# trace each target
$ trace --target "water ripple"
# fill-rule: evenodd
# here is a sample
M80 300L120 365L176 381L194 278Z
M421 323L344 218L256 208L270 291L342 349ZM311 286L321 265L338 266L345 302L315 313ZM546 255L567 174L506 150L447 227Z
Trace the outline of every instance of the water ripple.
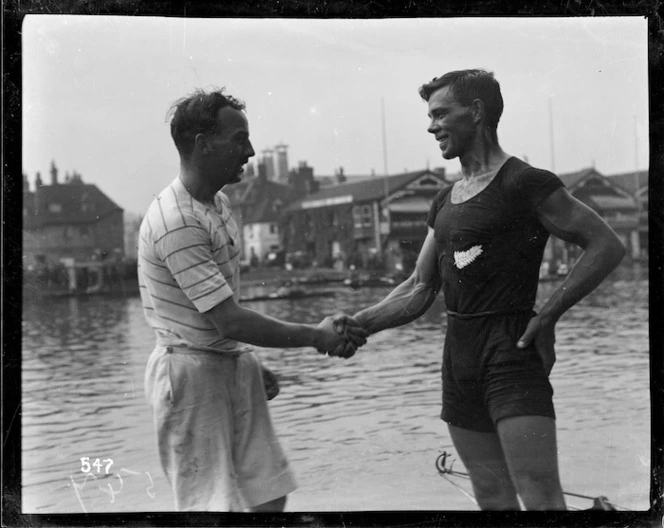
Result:
M472 507L439 479L432 464L442 450L454 451L445 426L439 419L441 386L440 369L446 325L443 299L438 298L427 313L412 324L375 335L352 359L342 361L302 349L257 350L266 365L278 374L282 393L270 403L274 422L300 482L304 505L325 505L324 496L333 504L355 504L352 494L364 493L367 506L381 494L396 509L408 509L420 499L440 504L440 509ZM144 321L139 299L70 299L24 305L23 334L23 448L24 498L31 512L81 511L71 489L70 475L80 475L80 457L109 457L120 467L149 472L157 487L169 490L157 462L151 413L143 397L143 371L155 337ZM649 459L650 441L648 309L648 282L634 277L618 277L606 283L564 316L557 326L557 360L552 375L557 413L561 468L564 482L613 498L620 497L636 508L647 506L648 467L629 460ZM305 303L282 301L259 303L252 307L284 320L315 323L326 315L340 311L352 313L383 298L385 291L368 289L355 292L341 287L334 299L312 299ZM145 508L145 494L136 494L105 508L134 511ZM148 509L171 510L173 502L166 490ZM610 460L623 459L620 475L605 475L603 469ZM539 307L556 285L543 284L537 299Z

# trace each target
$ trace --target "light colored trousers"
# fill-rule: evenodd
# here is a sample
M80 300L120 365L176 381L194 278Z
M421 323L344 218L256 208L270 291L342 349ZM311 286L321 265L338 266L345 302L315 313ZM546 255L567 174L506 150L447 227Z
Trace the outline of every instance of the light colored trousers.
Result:
M273 429L264 389L260 361L252 351L234 354L200 352L182 348L156 346L148 361L145 377L146 400L152 405L161 465L174 491L177 511L239 511L285 496L297 487L283 451Z

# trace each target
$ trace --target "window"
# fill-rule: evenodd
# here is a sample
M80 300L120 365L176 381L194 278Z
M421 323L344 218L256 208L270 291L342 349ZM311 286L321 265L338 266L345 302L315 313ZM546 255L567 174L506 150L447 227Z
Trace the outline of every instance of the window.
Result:
M49 212L54 213L58 213L62 212L62 205L58 203L50 203L48 207Z
M369 227L373 225L372 211L372 207L369 205L364 205L362 208L362 214L363 226L365 227Z
M269 226L270 235L271 234L277 234L278 232L277 226L275 224L271 223Z
M353 214L354 226L356 229L360 229L364 227L371 227L373 224L373 218L372 209L371 205L365 205L361 206L353 206Z
M359 206L354 206L352 212L353 218L354 228L358 229L362 228L362 222L361 207Z

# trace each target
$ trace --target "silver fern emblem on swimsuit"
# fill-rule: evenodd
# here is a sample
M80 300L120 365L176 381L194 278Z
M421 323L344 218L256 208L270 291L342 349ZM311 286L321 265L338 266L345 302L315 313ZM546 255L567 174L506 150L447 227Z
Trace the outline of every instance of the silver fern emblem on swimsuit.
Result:
M478 256L484 252L480 244L472 247L465 251L454 251L454 258L455 264L458 269L462 269L470 264L475 261Z

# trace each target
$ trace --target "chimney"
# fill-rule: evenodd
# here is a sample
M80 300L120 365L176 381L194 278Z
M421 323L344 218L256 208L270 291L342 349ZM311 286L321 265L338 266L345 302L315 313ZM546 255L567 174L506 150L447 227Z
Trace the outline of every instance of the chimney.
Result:
M274 180L275 175L273 153L272 149L266 149L262 151L263 153L263 162L265 166L266 172L266 176L268 180Z
M26 194L30 192L30 186L27 175L25 174L23 174L23 193Z
M35 181L36 186L36 190L37 190L44 185L42 181L40 172L37 172L36 175L36 183Z
M338 184L344 183L347 179L345 175L344 176L344 171L343 167L339 167L339 169L335 172L335 176Z
M52 161L51 166L50 172L51 174L51 185L57 185L58 183L57 179L58 173L57 167L55 165L54 161Z
M282 142L274 147L277 155L276 162L276 180L281 183L286 182L288 177L288 165L287 150L288 146Z
M313 177L313 168L309 167L306 162L300 161L298 165L298 169L291 171L289 178L289 183L297 194L310 194L318 190L317 182Z
M265 162L263 161L258 163L258 180L262 182L268 181L267 180L268 176L267 172L267 168Z

